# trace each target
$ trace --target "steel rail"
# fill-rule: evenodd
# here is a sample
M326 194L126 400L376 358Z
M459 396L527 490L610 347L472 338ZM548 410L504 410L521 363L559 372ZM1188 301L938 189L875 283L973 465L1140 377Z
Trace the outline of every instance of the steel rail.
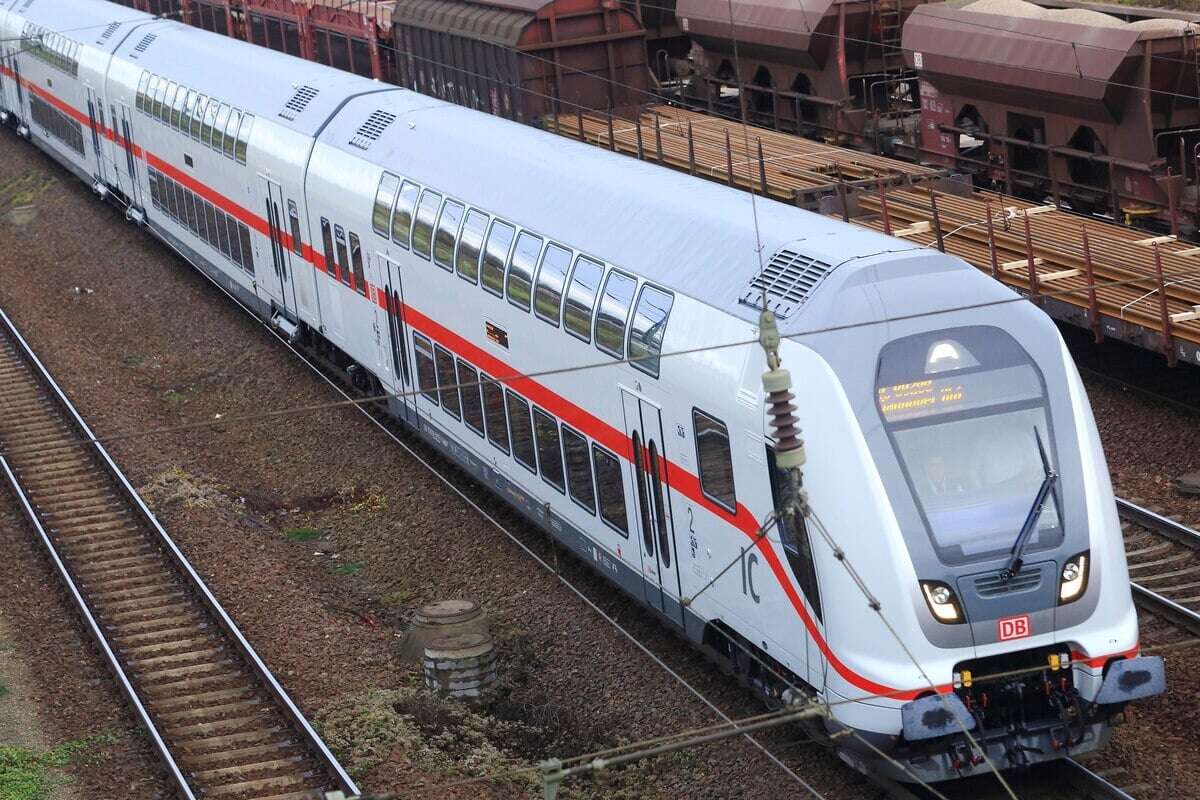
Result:
M1077 761L1067 757L1061 761L1071 780L1075 782L1076 786L1086 792L1085 796L1090 800L1135 800L1132 796Z
M1200 552L1200 532L1124 499L1117 498L1117 508L1121 518L1194 551ZM1166 620L1200 638L1200 614L1130 579L1131 588L1135 601Z
M149 529L205 607L214 617L273 699L293 724L295 731L328 771L344 793L351 795L359 794L357 786L265 664L217 599L130 483L5 312L0 308L0 333L10 338L49 392L50 398L76 427L99 458L105 472L114 480L139 518ZM0 456L5 474L66 584L123 688L129 696L179 788L189 800L195 797L117 659L95 618L42 524L7 460Z

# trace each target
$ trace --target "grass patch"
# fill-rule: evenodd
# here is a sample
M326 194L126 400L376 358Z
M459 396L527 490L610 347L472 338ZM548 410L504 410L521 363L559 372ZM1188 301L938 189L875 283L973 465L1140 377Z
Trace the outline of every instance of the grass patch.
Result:
M187 398L186 394L178 390L169 390L164 397L165 400L172 403L181 403L186 402Z
M115 738L110 736L100 736L71 741L45 753L37 753L24 748L0 745L0 800L44 800L60 781L51 771L68 766L95 744L110 743Z
M321 538L322 534L319 530L309 527L300 527L298 528L292 528L285 531L285 535L288 541L297 542L309 542Z
M6 684L0 681L0 698L2 698L9 694L10 691Z
M337 574L344 575L351 575L361 571L364 565L360 562L348 562L337 565L334 570Z

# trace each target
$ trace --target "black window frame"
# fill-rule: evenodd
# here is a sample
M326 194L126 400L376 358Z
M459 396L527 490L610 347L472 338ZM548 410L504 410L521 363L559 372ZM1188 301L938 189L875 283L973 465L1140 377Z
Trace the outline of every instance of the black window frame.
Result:
M390 238L390 227L394 210L401 186L403 182L399 176L384 170L378 184L372 212L372 227L374 232L386 240ZM389 179L395 183L391 190L390 198L385 207L380 201L384 197L385 185L389 183ZM381 210L383 214L382 225L380 218Z
M538 474L537 452L532 419L531 404L519 394L505 387L505 402L509 428L509 441L513 459L534 474ZM528 452L519 452L518 442L520 441L515 423L518 419L527 426ZM514 403L524 410L521 414L514 414ZM527 456L530 460L526 461Z
M365 271L365 256L363 252L361 240L355 232L348 232L352 268L352 280L351 285L353 289L364 297L368 296L367 282Z
M461 359L456 359L456 367L459 386L463 422L470 429L481 437L485 437L485 415L479 371L472 365ZM473 422L473 415L468 414L468 397L472 398L478 410L478 426ZM470 378L465 377L464 372L470 372Z
M586 436L564 423L561 428L568 495L576 504L594 516L597 514L595 476L591 458L590 443ZM572 462L568 442L568 438L573 438L582 443L582 463L586 465L590 490L589 505L582 502L575 492L572 475L571 466Z
M478 285L480 278L480 263L490 224L490 215L478 208L468 208L464 216L460 230L454 258L455 272L460 278L474 285ZM473 216L477 219L482 217L483 223L478 242L468 241L469 232L468 223ZM464 248L474 248L473 267L473 276L466 274L462 268L463 262Z
M433 233L432 252L432 259L434 264L447 271L453 272L455 268L454 264L459 234L466 215L467 207L464 203L447 197L444 201L438 214ZM458 208L458 218L453 231L447 231L443 226L443 222L446 218L447 211L453 208ZM439 241L444 242L447 235L449 236L449 255L445 261L440 260L438 256Z
M417 386L419 394L440 407L434 345L428 337L414 331L413 338L414 357ZM428 351L427 358L429 371L428 375L432 380L432 384L427 386L423 378L422 359L424 355L421 350L422 345L426 347Z
M657 379L660 375L661 349L666 327L669 322L675 298L674 293L649 283L644 283L636 295L627 325L627 337L626 356L633 367ZM635 337L638 333L639 312L649 292L653 292L668 298L665 315L659 324L653 347L647 347L643 353L635 354L634 349Z
M421 194L421 186L409 180L403 180L393 209L390 228L391 241L406 250L411 249L412 228L417 204ZM397 223L400 214L407 215L407 223L404 229L404 236L403 240L397 238Z
M610 451L593 442L591 448L593 482L595 486L598 514L604 523L626 539L630 539L629 522L629 504L624 485L625 474L620 458ZM598 464L598 460L601 456L611 462L620 489L621 507L623 514L621 526L614 524L605 511L605 500L601 488L600 470Z
M561 493L566 494L566 469L562 451L561 436L558 420L548 412L533 404L532 408L534 440L539 472L543 480ZM547 472L547 460L553 456L557 471L557 482ZM543 443L542 428L538 423L543 423L545 429L553 431L553 444Z
M574 259L574 254L572 249L548 239L544 246L539 260L533 292L533 307L535 315L540 319L559 328L561 323L563 302ZM559 283L556 287L549 284L547 280L547 261L553 251L565 254L566 260L565 267L559 273L556 267L549 271ZM551 294L556 294L557 298L552 315L542 307L550 304L544 301Z
M438 344L434 343L434 367L437 380L440 405L447 414L457 420L462 420L461 399L458 390L458 379L454 353ZM448 366L451 376L449 385L443 385L443 366Z
M303 248L302 233L298 206L294 200L289 199L287 202L288 208L289 223L292 242L292 249L295 254L299 256L303 256Z
M532 308L533 294L537 270L546 241L544 237L530 230L522 229L518 233L510 251L505 273L504 296L510 304L528 313ZM517 263L522 239L537 240L537 252L527 266L523 258ZM525 302L513 296L514 281L525 283L524 290L527 294Z
M493 217L489 226L484 242L483 252L480 263L480 284L485 291L498 297L504 297L508 258L515 244L518 229L515 225L497 217ZM495 233L498 228L506 228L511 235L498 266L498 273L499 285L494 287L488 283L489 265L494 270L497 265L493 262L489 246Z
M504 394L504 387L496 380L480 371L480 382L484 407L486 438L494 447L507 455L511 454L511 447L507 419L507 406ZM497 420L492 420L492 408L489 396L489 391L493 391L498 395L500 412L504 417L502 425L497 424ZM496 434L503 434L503 441L498 439Z
M733 459L732 446L732 438L729 432L729 427L721 420L712 414L696 407L692 407L692 415L693 437L696 455L697 471L697 476L703 496L729 512L736 513L737 505L736 476ZM705 483L704 459L701 452L701 437L697 420L699 416L720 427L724 433L729 466L729 480L732 497L731 503L725 501L710 493Z
M591 344L595 315L596 304L604 282L605 266L601 261L583 254L578 254L574 261L564 294L564 301L562 313L564 329L571 335L586 343ZM586 262L589 268L594 267L598 269L598 278L596 286L591 295L591 303L588 309L586 333L580 331L572 324L570 313L573 311L577 313L582 309L581 305L572 302L572 291L576 285L580 262Z
M345 229L340 224L334 224L334 233L335 251L337 256L335 277L342 283L348 287L351 283L351 267L349 259L349 252Z
M325 272L336 280L336 259L334 251L334 245L332 224L328 218L320 217L320 223L325 263Z
M428 188L424 188L415 208L410 236L411 250L414 254L428 261L432 261L432 253L434 233L443 202L443 197L441 193ZM422 219L422 211L432 206L428 222L428 249L423 252L418 247L418 234L424 229L425 223ZM430 202L426 203L428 197Z
M621 270L613 269L606 276L597 295L598 299L594 311L593 329L592 333L596 348L602 352L622 360L625 356L631 312L638 293L637 288L638 278ZM633 284L628 299L624 304L620 344L615 349L610 349L601 339L601 325L610 325L609 316L604 312L605 301L610 287L616 279Z

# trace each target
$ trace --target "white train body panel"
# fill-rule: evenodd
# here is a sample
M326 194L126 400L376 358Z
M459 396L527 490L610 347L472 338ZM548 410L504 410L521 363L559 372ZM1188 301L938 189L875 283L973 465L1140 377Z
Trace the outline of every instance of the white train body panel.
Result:
M930 781L983 770L962 757L957 728L917 741L902 712L936 689L943 697L972 699L960 673L1070 652L1072 689L1088 705L1098 697L1108 664L1137 655L1137 627L1113 496L1094 421L1070 358L1048 318L957 259L769 201L749 195L396 88L94 0L0 4L0 37L19 37L28 22L58 31L102 20L124 20L100 45L100 28L78 40L78 78L10 47L0 52L0 105L31 128L34 141L87 180L115 194L159 236L263 316L317 344L377 389L395 394L392 411L607 577L774 697L793 686L831 703L830 731L848 725ZM778 504L760 376L767 367L758 340L758 241L768 273L784 276L767 293L780 318L783 363L793 373L808 457L803 476L815 517L803 528L756 533ZM992 578L1006 560L989 530L1030 456L1002 434L1031 419L1061 479L1051 492L1057 521L1036 517L1026 564L1009 586ZM1056 722L993 732L994 718L975 708L969 718L995 761L1023 745L1055 750ZM399 225L409 183L456 223L443 239L421 224ZM16 87L83 126L83 148L73 148L38 124ZM994 504L964 478L944 475L947 457L966 458L954 440L977 435L983 443L959 476L1004 473ZM486 258L469 260L471 229L500 244L513 231L501 253L500 296L487 289ZM1063 751L1080 752L1103 744L1112 707L1096 705L1088 721ZM614 292L569 332L567 296L584 284ZM921 582L946 586L961 612L954 623L938 622ZM600 310L623 310L618 355L598 348ZM1066 560L1089 553L1079 596L1057 603ZM653 370L622 361L637 340L667 353ZM891 768L843 738L842 756L863 768ZM934 368L948 341L962 382L952 385ZM878 614L819 528L827 531L881 610ZM439 241L449 242L450 270L437 264ZM524 253L530 253L531 287L520 284ZM182 98L176 116L158 82ZM391 200L375 214L381 181ZM89 87L104 119L88 114Z

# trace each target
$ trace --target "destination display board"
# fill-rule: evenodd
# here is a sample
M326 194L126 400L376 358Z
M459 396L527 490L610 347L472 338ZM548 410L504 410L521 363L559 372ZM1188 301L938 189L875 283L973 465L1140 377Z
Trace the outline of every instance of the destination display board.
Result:
M1042 392L1036 373L1027 365L993 369L923 379L877 387L877 402L885 420L890 423L937 416L997 405L1038 399Z

